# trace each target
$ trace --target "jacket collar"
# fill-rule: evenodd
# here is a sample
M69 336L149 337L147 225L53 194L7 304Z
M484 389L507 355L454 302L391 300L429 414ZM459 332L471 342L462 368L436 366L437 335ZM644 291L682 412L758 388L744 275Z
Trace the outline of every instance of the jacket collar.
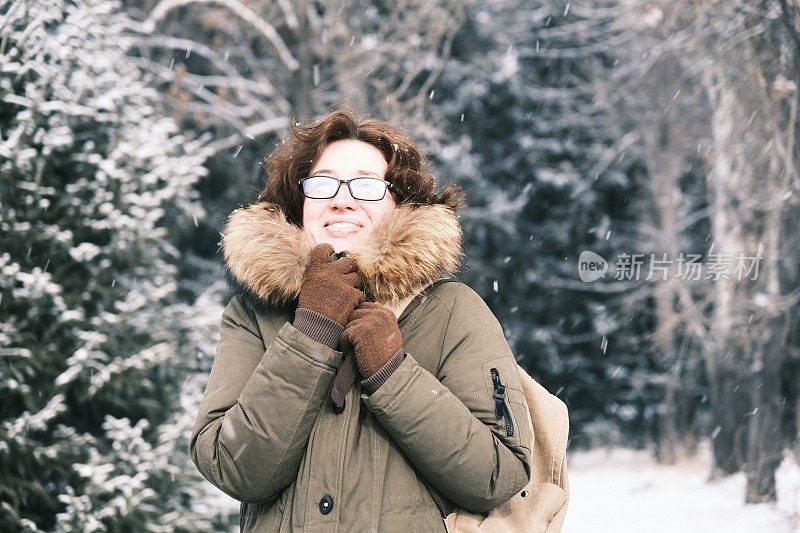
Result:
M417 294L427 286L443 276L457 271L461 260L461 228L456 213L444 205L428 205L416 206L402 204L386 214L375 227L371 241L358 254L353 254L363 278L368 299L390 306ZM301 228L288 222L280 208L275 204L258 203L234 210L229 217L222 234L221 246L226 276L234 291L239 292L259 306L286 305L297 298L313 244Z

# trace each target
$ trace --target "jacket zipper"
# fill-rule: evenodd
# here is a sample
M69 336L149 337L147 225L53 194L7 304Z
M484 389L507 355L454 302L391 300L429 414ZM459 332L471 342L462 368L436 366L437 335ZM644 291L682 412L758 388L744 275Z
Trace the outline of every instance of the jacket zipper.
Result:
M493 397L495 404L495 410L497 418L505 418L505 423L507 436L514 436L514 427L510 412L505 403L505 387L501 382L499 373L496 368L490 368L493 384Z

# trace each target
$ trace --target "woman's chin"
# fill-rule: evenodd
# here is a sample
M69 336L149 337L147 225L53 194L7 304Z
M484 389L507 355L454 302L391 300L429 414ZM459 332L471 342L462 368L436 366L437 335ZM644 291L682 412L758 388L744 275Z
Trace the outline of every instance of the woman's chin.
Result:
M332 243L334 249L337 253L345 251L350 252L357 252L360 248L360 244L357 242L352 240L348 240L345 242L336 242Z
M359 232L346 235L332 235L324 231L322 234L312 235L313 244L327 243L331 244L337 253L344 251L355 252L361 249L363 240L366 235L363 235Z
M351 238L332 237L328 236L325 242L330 243L333 247L335 252L338 253L343 251L354 252L360 249L360 240Z

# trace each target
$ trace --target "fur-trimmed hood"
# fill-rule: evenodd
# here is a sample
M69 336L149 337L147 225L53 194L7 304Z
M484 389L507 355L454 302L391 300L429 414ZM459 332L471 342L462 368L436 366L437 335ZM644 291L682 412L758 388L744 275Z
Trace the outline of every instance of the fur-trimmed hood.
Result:
M384 216L374 228L373 237L361 251L352 254L364 279L364 289L369 299L390 306L415 295L428 285L445 275L455 273L460 266L462 233L456 212L443 205L414 206L405 204L396 207ZM287 221L281 209L275 204L257 203L247 207L234 210L229 217L222 234L221 247L227 277L234 289L261 305L285 305L298 296L313 243L301 228Z

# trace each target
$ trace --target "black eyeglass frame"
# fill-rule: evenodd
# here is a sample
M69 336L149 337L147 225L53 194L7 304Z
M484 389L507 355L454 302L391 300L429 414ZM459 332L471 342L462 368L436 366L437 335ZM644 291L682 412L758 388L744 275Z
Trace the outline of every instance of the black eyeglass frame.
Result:
M305 177L297 181L300 186L304 196L311 199L330 199L335 197L338 193L342 184L346 184L349 192L352 197L357 200L370 202L375 201L380 201L385 198L387 190L395 188L392 183L376 177L368 176L359 176L349 179L340 179L330 176L319 174L314 175ZM368 179L378 181L386 185L383 195L377 199L362 199L355 196L349 182L360 179ZM318 177L330 178L339 182L335 191L331 196L325 197L313 197L306 195L304 188L304 182L309 179Z

